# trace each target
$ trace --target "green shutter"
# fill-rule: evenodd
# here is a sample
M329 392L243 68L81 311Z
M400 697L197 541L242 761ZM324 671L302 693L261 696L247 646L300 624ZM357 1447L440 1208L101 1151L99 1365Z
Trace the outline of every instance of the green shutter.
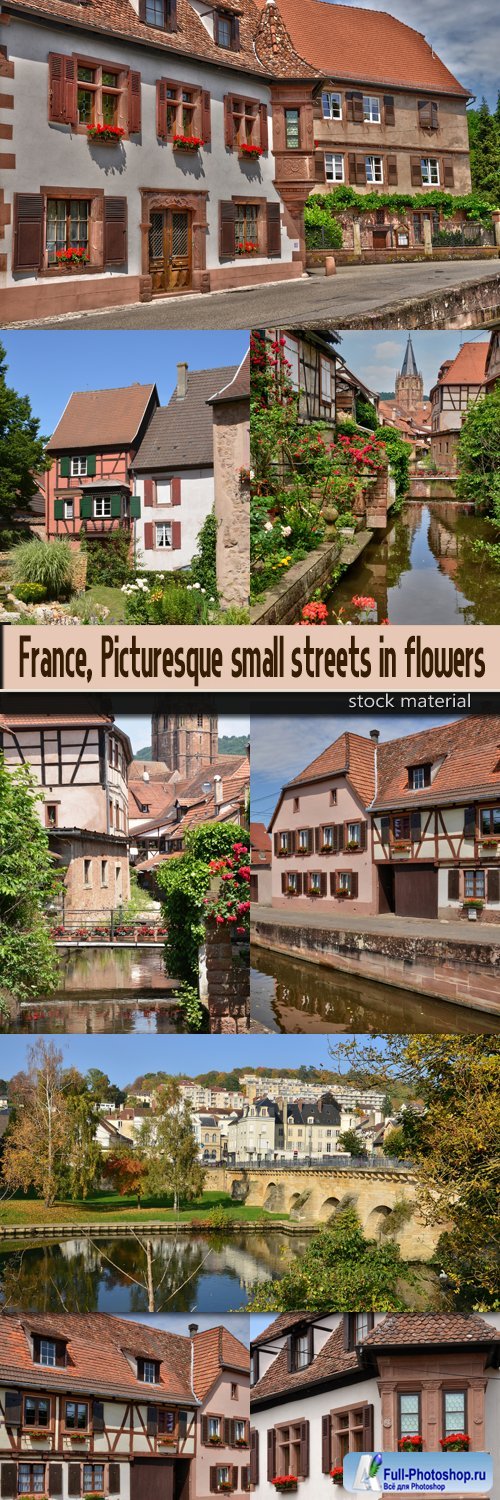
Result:
M130 515L133 520L141 518L141 500L139 495L132 495L130 502Z
M70 459L68 455L67 455L60 458L59 464L61 477L70 478Z
M92 519L92 497L89 495L82 495L80 502L80 515L81 519Z
M96 473L96 455L87 455L87 477L94 477Z
M121 493L111 493L111 518L121 519L122 505Z
M61 498L59 499L55 499L54 506L54 517L56 521L64 520L64 502Z

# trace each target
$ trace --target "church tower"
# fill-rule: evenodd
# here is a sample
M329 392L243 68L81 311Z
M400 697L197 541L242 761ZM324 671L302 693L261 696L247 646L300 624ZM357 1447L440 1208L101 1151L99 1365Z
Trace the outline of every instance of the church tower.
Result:
M218 716L201 713L155 713L152 717L152 760L166 763L172 773L178 772L182 780L190 780L202 769L211 765L218 756Z
M422 406L424 398L424 386L422 374L418 371L410 334L409 337L401 371L396 377L395 392L395 400L397 405L401 410L410 412Z

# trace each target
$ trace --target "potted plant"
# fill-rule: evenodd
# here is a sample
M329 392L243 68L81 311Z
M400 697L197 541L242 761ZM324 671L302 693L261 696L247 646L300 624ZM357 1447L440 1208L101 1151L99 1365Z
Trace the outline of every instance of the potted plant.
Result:
M173 146L174 150L182 150L192 152L196 152L204 143L203 138L193 135L182 133L173 135Z
M411 1435L407 1435L399 1439L398 1444L398 1451L403 1452L411 1453L414 1452L421 1452L423 1447L423 1439L421 1434L413 1434Z
M313 898L317 898L321 896L321 891L316 888L312 888L308 891L308 895Z
M470 1438L468 1434L462 1432L449 1435L439 1441L443 1452L457 1451L468 1452L470 1447Z
M484 902L482 898L472 897L470 898L465 898L463 902L463 910L469 912L479 912L483 910Z
M343 1483L343 1466L338 1464L334 1465L330 1471L330 1476L334 1484L341 1487Z
M488 849L497 849L498 845L498 839L493 837L484 837L481 841L483 848Z
M119 142L125 134L123 127L111 124L102 123L91 125L87 125L87 137L90 143L105 143L109 144Z
M56 250L56 258L57 266L63 269L79 267L88 263L89 257L87 249L75 246L62 249Z
M242 142L239 147L239 153L242 158L255 159L263 155L263 149L260 145L249 142Z
M238 256L257 254L258 250L258 245L255 241L246 240L239 243L236 248L236 252Z
M286 1475L281 1475L274 1478L273 1483L277 1492L285 1492L296 1491L298 1486L297 1477L291 1474Z
M350 851L358 851L360 847L359 840L350 840L347 845L347 849Z
M214 1434L209 1436L209 1443L212 1445L221 1445L221 1439L220 1435Z

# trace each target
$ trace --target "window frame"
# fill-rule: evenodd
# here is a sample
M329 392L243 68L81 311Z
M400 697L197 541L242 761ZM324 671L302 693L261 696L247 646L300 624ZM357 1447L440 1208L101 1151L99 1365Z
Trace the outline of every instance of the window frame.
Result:
M439 158L421 156L421 174L423 186L436 187L440 187L440 165ZM424 163L428 164L429 174L426 178L424 174ZM432 176L432 164L436 169L437 175L434 180Z
M84 1460L82 1464L81 1473L81 1477L82 1497L86 1494L99 1493L104 1491L106 1475L106 1466L104 1461L91 1459L93 1461ZM85 1470L91 1470L91 1476L92 1482L89 1486L85 1484ZM98 1469L102 1471L102 1484L95 1480L95 1471Z
M57 1368L57 1343L55 1339L48 1339L44 1336L40 1336L39 1351L39 1357L36 1363L45 1368ZM46 1352L49 1348L53 1351L54 1357L53 1359L42 1358L44 1347Z
M17 1483L16 1492L17 1496L33 1496L39 1494L43 1496L45 1492L46 1462L21 1458L18 1462L16 1479ZM21 1488L21 1471L23 1468L28 1470L28 1480L29 1488ZM35 1470L41 1470L41 1475L42 1485L40 1489L36 1487L34 1482L35 1474Z
M492 807L479 808L479 836L481 839L500 838L500 825L496 831L494 824L494 815L497 814L500 821L500 807ZM489 829L483 828L483 820L485 815L489 815L490 825Z
M331 120L342 121L343 114L342 92L327 89L322 91L322 104L323 120ZM335 114L330 111L329 113L325 113L324 103L325 99L330 101L335 99L338 101L339 113Z
M449 1437L451 1433L460 1431L467 1432L468 1415L467 1411L468 1403L468 1387L465 1385L456 1388L443 1386L442 1393L442 1434L443 1438ZM446 1409L446 1399L450 1396L463 1396L463 1427L455 1424L450 1427L449 1432L447 1429L446 1420L447 1416Z
M381 124L381 117L380 96L371 95L367 94L363 94L363 123L375 124ZM373 115L373 105L376 105L378 113Z
M464 900L486 900L486 871L484 867L474 867L464 869ZM468 890L468 884L472 881L472 890Z
M87 125L105 124L120 127L126 136L128 132L128 103L129 69L120 64L114 64L106 59L98 59L78 53L73 54L75 69L77 122L75 128L76 133L87 135ZM81 120L78 99L80 92L90 93L94 101L91 118L87 121ZM115 117L110 120L104 120L103 95L108 95L116 100ZM81 80L78 75L80 70L91 70L95 76L90 80ZM115 85L102 83L104 74L115 75L118 81Z
M172 551L172 521L154 521L155 533L155 550ZM159 540L159 533L169 534L169 541Z
M259 232L261 205L252 200L234 198L234 221L235 255L241 254L246 244L252 244L256 252L260 253ZM242 225L240 237L240 224Z
M384 185L384 157L378 154L370 154L365 156L365 172L367 185ZM373 164L373 176L369 176L369 163ZM376 176L376 165L378 164L380 171L380 176Z
M362 1413L373 1404L369 1401L362 1401L347 1407L341 1407L330 1412L331 1424L331 1459L332 1465L341 1464L346 1452L363 1452L364 1423L362 1417L361 1421L356 1420L358 1413ZM359 1432L361 1447L355 1448L355 1438ZM343 1446L343 1439L346 1439L346 1447ZM347 1417L347 1421L342 1422Z
M64 1412L63 1431L68 1432L85 1433L90 1431L90 1401L72 1397L68 1398L64 1397ZM78 1412L78 1408L83 1407L86 1411L86 1419L85 1426L79 1425L77 1421L72 1425L68 1424L68 1419L67 1412L68 1406L74 1406L76 1415Z
M325 167L325 178L327 182L334 182L345 183L345 158L343 152L333 152L325 151L324 155ZM335 171L329 175L328 168L328 158L333 164L340 162L341 172L341 176L337 175Z
M416 1435L420 1435L422 1430L422 1393L421 1389L412 1387L411 1389L397 1388L396 1392L397 1400L397 1425L398 1441L406 1437L412 1437ZM404 1397L411 1397L417 1398L417 1424L415 1432L403 1432L402 1425L402 1417L401 1402Z
M70 455L70 478L74 478L87 477L88 455L84 454Z
M88 260L84 263L88 267L91 263L91 231L93 198L99 195L83 190L70 191L61 189L39 189L44 201L44 223L43 270L59 272L60 264L57 260L57 249L86 249ZM86 226L86 239L80 237L72 243L71 236L71 227L72 223L71 204L87 205ZM49 244L49 228L52 221L48 214L51 203L57 206L54 222L57 228L63 217L57 214L57 207L61 202L65 207L64 217L65 231L64 244L60 243L56 232L54 236L53 245ZM83 222L83 215L79 214L76 220L77 223ZM50 259L52 251L54 258Z
M201 86L168 79L166 83L165 118L166 124L166 139L171 142L176 135L193 135L201 137L202 133L202 109L203 91ZM187 110L190 120L184 121L184 115ZM189 94L193 97L187 99L182 96Z
M22 1401L22 1427L28 1430L40 1427L50 1433L52 1422L52 1404L50 1395L46 1395L31 1392L23 1394ZM35 1408L35 1415L32 1422L27 1421L26 1408L27 1402L32 1402ZM40 1403L44 1403L47 1407L47 1422L41 1420L39 1414L39 1407Z
M103 520L106 519L111 519L111 495L104 494L100 495L93 495L93 519ZM98 510L98 506L102 507L101 511Z
M285 150L296 151L301 150L301 112L299 106L284 106L284 128ZM296 144L291 144L289 137L289 126L291 116L296 116L297 124L297 139Z
M74 501L73 497L68 498L63 496L63 504L64 514L63 519L66 521L72 521L75 519L74 506Z

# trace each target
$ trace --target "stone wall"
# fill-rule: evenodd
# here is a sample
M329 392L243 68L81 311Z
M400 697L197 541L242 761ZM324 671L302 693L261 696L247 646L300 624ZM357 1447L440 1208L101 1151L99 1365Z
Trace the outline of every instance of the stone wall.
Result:
M248 956L232 939L229 928L224 924L217 924L215 918L209 918L206 924L205 943L200 962L200 997L209 1011L211 1033L246 1033L249 1028L249 1006L250 984Z
M217 586L223 607L245 608L248 604L250 587L249 546L250 489L242 474L250 469L249 407L248 400L216 402L213 406L215 515L217 523Z
M376 313L360 314L344 317L343 327L360 330L373 328L415 330L443 328L451 329L480 328L497 321L500 317L500 270L497 274L456 286L434 291L426 295L402 300L396 283L394 290L394 302ZM440 259L449 259L447 252L443 252ZM491 255L498 257L498 250Z

